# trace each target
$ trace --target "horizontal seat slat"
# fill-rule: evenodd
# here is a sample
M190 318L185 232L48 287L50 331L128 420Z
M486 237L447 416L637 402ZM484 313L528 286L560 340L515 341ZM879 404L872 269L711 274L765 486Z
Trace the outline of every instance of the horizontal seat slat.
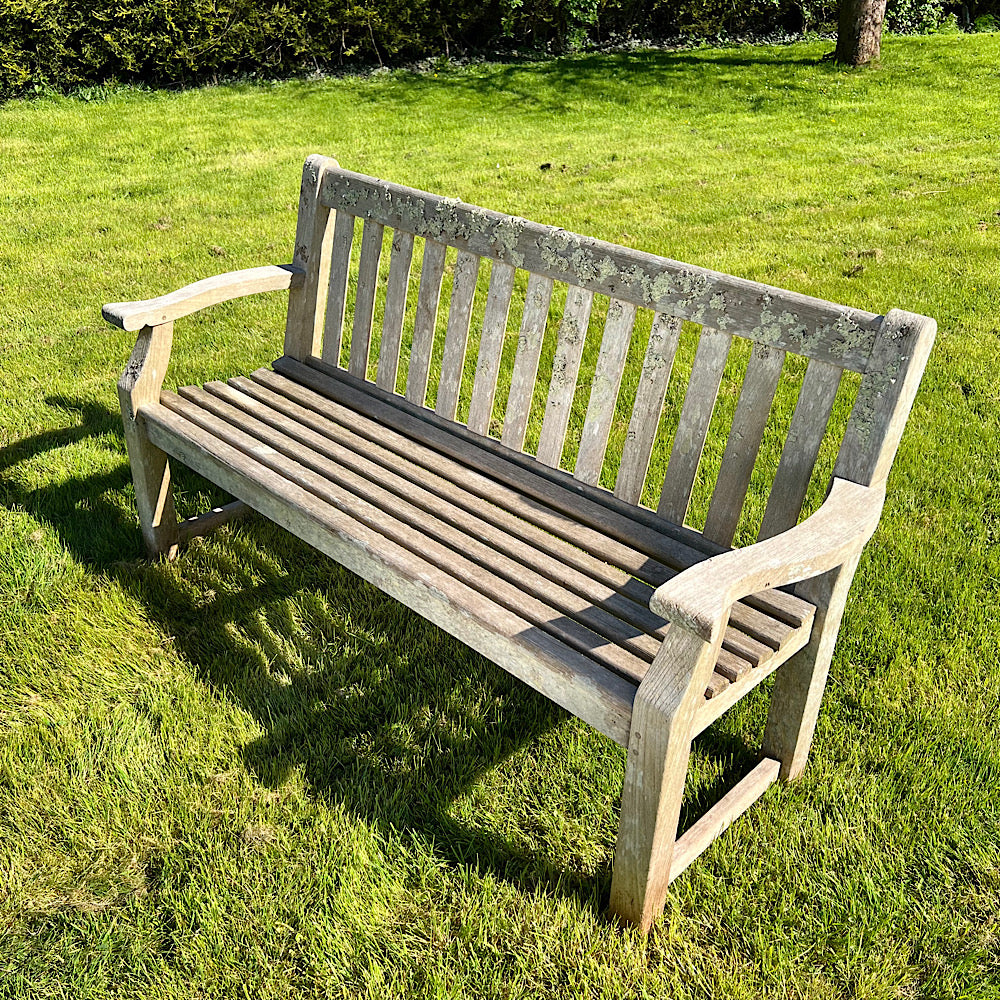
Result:
M150 441L297 536L430 620L621 744L626 745L635 685L572 649L547 632L483 596L466 583L293 482L161 405L153 405L142 410Z
M427 538L446 561L441 564L462 579L469 579L468 561L489 571L489 576L476 576L476 589L546 628L554 612L579 622L606 642L585 650L591 655L638 683L658 650L660 641L615 616L603 603L601 594L592 602L486 544L475 535L475 526L466 522L466 531L439 517L443 504L435 504L439 511L431 512L390 491L381 483L364 477L340 464L341 453L333 460L322 453L322 442L313 441L311 447L242 410L205 391L189 387L180 397L164 393L162 404L230 443L254 453L258 441L293 463L318 474L333 490L342 490ZM289 463L274 459L276 471L290 469ZM619 645L631 655L620 655Z
M575 519L566 511L588 501L572 493L552 507L487 474L503 463L497 455L483 472L440 452L412 431L422 423L412 413L357 400L368 413L351 407L351 377L337 379L300 365L307 386L280 372L260 370L251 377L183 389L178 397L164 392L161 405L317 495L434 563L478 592L637 686L657 651L668 626L648 609L651 588L677 571ZM805 641L809 626L797 628L740 603L734 606L716 668L704 694L715 701L731 686L785 658ZM552 497L562 488L544 478L542 492ZM691 562L705 558L704 553L690 553Z
M375 501L397 516L412 504L466 534L457 536L439 523L429 526L433 535L516 584L524 585L544 600L551 600L553 583L569 590L645 634L645 638L615 630L616 639L650 662L665 634L665 622L648 609L651 589L596 560L588 560L591 571L597 563L598 575L590 575L523 540L522 534L538 540L547 536L508 513L472 496L463 496L455 486L425 470L411 470L408 478L397 471L406 461L390 453L381 455L384 465L367 456L372 450L371 442L348 435L325 435L310 428L321 418L270 407L268 401L281 407L281 397L248 383L239 386L208 383L203 390L181 389L181 395L234 423L223 407L234 407L287 436L287 444L269 438L266 442L344 485L343 469L348 469L393 494ZM733 681L753 666L772 657L775 651L730 627L719 661L721 675ZM606 619L594 616L586 604L562 600L558 608L609 638ZM370 489L349 474L354 485L348 487L372 500ZM301 446L330 460L316 464ZM579 552L565 544L559 551L562 556ZM633 679L640 681L645 671L641 667ZM490 522L503 523L507 532Z
M649 519L659 520L662 530L628 516L639 509L624 504L608 492L579 482L566 473L551 476L551 470L494 442L495 449L484 445L489 439L471 435L463 428L437 420L433 415L415 411L401 400L355 384L349 377L318 362L306 366L286 357L274 362L275 370L326 398L363 413L385 427L403 429L409 448L414 442L432 449L450 462L463 464L485 478L491 490L498 484L515 492L525 506L525 515L547 530L559 531L559 524L565 525L567 539L657 587L675 573L725 550L687 528L667 533L668 524L648 510ZM741 601L795 628L811 623L814 609L807 602L781 591L767 591ZM557 515L555 528L551 527L553 515Z
M609 637L593 631L562 612L533 597L453 550L422 530L414 527L323 475L314 472L277 449L262 443L253 436L172 394L164 393L162 406L209 433L215 440L242 451L245 455L305 489L324 502L333 506L414 554L429 560L495 603L518 614L531 624L544 630L600 665L636 683L643 670L643 661L620 646L624 634ZM602 621L608 631L612 631L610 624Z
M580 523L571 513L578 498L572 495L564 499L563 509L556 509L525 495L506 483L463 465L447 454L432 449L422 440L401 432L410 429L405 414L396 413L391 406L376 413L371 400L354 399L355 404L364 406L368 413L359 413L349 406L350 399L341 402L262 369L252 376L280 392L297 394L298 399L317 413L342 422L371 442L393 448L399 455L418 461L488 502L486 510L479 504L478 513L488 517L496 506L504 506L539 529L530 538L533 544L546 548L548 532L565 543L557 552L565 559L567 550L578 547L616 567L620 575L609 583L614 586L624 583L628 576L635 576L652 586L658 586L676 574L677 570L603 534L600 530ZM739 601L733 608L724 647L736 656L756 663L770 656L771 649L754 641L761 628L759 616L753 618L750 607ZM796 627L809 627L811 615L803 615L803 626L791 626L774 618L771 628L774 648L783 647L783 636ZM343 396L350 397L351 385L339 381L331 391L348 390ZM702 559L705 555L689 553L689 566ZM742 636L738 632L749 615L750 626ZM316 373L306 368L303 377L314 378ZM548 482L548 493L558 492L558 487ZM601 572L591 564L586 571ZM317 384L322 387L325 381L321 375ZM797 605L809 607L799 600Z

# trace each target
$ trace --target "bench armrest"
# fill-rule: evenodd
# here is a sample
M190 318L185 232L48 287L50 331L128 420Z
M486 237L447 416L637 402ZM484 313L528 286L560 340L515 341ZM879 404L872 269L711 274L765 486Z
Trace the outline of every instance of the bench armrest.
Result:
M201 280L158 298L133 302L105 304L101 311L106 321L127 331L136 331L145 326L153 327L163 325L217 303L257 293L288 289L305 274L304 269L296 265L269 265L231 272Z
M729 610L736 601L763 590L784 586L817 576L842 564L861 550L878 525L884 499L884 487L868 487L835 477L827 498L819 509L803 522L775 536L741 549L732 550L710 558L685 570L659 587L650 599L650 607L656 614L709 642L713 641L728 619Z

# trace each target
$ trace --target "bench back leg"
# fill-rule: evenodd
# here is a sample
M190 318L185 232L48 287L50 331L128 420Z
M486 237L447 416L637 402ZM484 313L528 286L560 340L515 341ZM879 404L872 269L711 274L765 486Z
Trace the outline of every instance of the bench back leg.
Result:
M640 685L633 707L619 828L614 857L609 910L613 916L646 932L663 908L670 879L683 791L689 762L695 704L704 690L717 658L719 642L709 643L691 633L671 627L652 669L659 674L655 686Z
M817 611L809 643L777 670L762 746L763 754L781 762L780 777L787 782L798 778L804 769L811 744L848 593L859 557L855 556L841 567L797 585L796 594L814 603Z
M167 455L151 443L145 431L140 410L143 405L157 402L169 359L172 340L172 323L153 327L145 327L141 330L127 366L118 382L118 391L123 420L125 440L134 483L139 521L148 552L152 557L163 556L171 560L176 555L178 543L178 524L171 493L170 470Z

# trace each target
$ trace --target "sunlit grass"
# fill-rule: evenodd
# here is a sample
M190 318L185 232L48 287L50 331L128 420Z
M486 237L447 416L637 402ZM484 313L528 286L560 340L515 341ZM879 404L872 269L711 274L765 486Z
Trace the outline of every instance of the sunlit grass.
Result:
M1000 35L887 40L882 67L850 74L818 60L829 45L577 57L540 64L168 93L120 92L101 104L51 99L0 106L0 956L0 997L69 996L690 996L996 997L1000 889L996 621L1000 524L1000 405L996 357L1000 344ZM156 294L214 272L290 259L301 161L317 150L356 170L880 313L894 305L936 317L941 331L892 478L885 517L857 575L808 772L799 785L776 788L673 887L664 920L647 943L603 920L623 752L439 632L265 523L223 530L166 567L142 559L113 386L132 344L99 320L101 303ZM283 302L271 295L178 324L169 384L187 384L265 364L280 351ZM698 742L690 792L702 800L751 759L767 704L759 696ZM179 505L186 516L218 498L196 476L179 474Z

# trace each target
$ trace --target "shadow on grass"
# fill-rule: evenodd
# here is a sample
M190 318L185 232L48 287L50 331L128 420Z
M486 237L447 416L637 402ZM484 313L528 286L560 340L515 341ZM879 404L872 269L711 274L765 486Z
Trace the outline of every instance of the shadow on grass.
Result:
M820 55L789 51L788 47L743 46L730 48L675 51L644 51L582 54L574 56L474 64L458 71L445 69L439 74L401 71L375 88L358 88L358 101L384 104L387 99L411 105L415 98L446 92L474 95L495 104L516 106L520 112L567 113L578 101L599 98L624 105L640 106L653 87L662 98L662 89L676 93L677 107L714 114L763 105L762 88L767 87L766 101L772 103L815 94L817 76L836 78L846 71ZM324 80L290 83L301 99L310 99L328 85Z
M541 844L518 843L452 816L453 805L492 769L567 719L566 713L448 635L275 526L261 520L218 533L172 566L145 560L136 520L108 496L131 493L118 415L91 401L50 397L49 406L79 412L80 424L11 443L0 451L0 494L8 508L25 510L54 529L75 558L137 598L200 679L253 715L267 734L243 749L245 765L264 785L279 786L291 771L300 772L314 795L342 805L389 834L407 831L431 843L438 856L455 865L475 865L521 887L540 887L578 898L582 905L603 910L609 889L611 849L597 871L569 870ZM87 439L116 434L124 460L113 473L72 478L29 492L6 473L17 463ZM711 729L697 740L709 756L730 762L722 776L686 800L680 826L685 829L757 761L741 740ZM206 483L185 469L175 469L175 484L201 494ZM620 779L624 754L608 740L606 760ZM586 777L566 772L566 781Z

